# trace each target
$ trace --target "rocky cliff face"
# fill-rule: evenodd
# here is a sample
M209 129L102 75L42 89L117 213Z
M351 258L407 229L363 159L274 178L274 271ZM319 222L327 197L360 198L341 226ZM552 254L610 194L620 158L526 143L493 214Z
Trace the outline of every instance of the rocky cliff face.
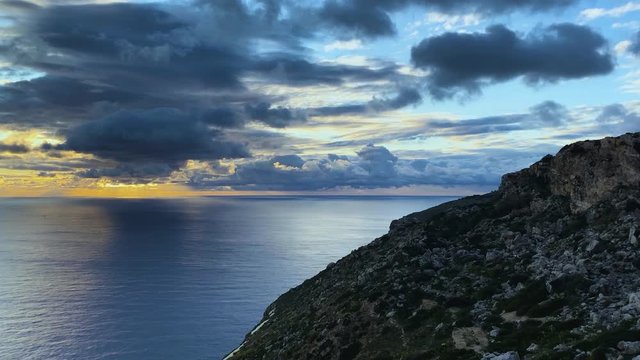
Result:
M263 320L229 359L631 359L640 354L640 250L637 239L640 216L640 133L593 141L580 142L565 147L555 156L548 156L527 169L504 176L500 189L490 194L465 198L393 221L389 233L352 253L282 296L267 309Z

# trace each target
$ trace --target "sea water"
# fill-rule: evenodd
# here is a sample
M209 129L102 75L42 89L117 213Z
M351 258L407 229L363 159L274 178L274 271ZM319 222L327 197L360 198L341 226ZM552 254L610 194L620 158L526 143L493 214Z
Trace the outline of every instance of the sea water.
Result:
M167 200L29 199L0 199L0 359L220 359L242 342L245 335L259 322L266 307L280 295L349 253L387 232L390 221L412 212L422 210L452 199L443 197L208 197Z

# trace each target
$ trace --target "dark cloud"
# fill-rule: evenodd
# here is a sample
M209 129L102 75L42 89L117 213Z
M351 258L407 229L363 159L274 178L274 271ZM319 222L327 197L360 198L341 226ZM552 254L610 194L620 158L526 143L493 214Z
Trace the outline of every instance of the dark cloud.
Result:
M86 55L115 58L125 56L127 45L136 46L141 49L153 50L153 47L158 45L158 41L149 35L165 36L173 31L186 26L168 13L159 9L152 5L120 3L103 5L93 4L70 6L55 6L47 7L36 17L33 31L38 37L50 46Z
M599 125L596 129L596 133L615 134L630 132L636 132L640 130L640 113L622 104L612 104L602 108L596 119Z
M352 1L346 2L328 1L323 7L320 12L320 17L331 24L351 30L358 36L365 36L372 37L390 35L395 34L395 27L389 15L385 10L378 6L361 1Z
M77 121L86 117L102 108L107 109L110 104L120 104L124 105L138 101L143 96L121 90L115 87L83 81L71 78L52 76L44 76L32 80L15 82L0 86L0 123L8 123L16 127L47 126L54 126L58 123L65 123Z
M31 150L26 145L14 143L10 144L8 144L0 142L0 153L5 152L16 154L20 154L27 153Z
M242 80L247 77L290 86L339 85L347 82L394 81L407 76L398 74L398 66L389 63L377 68L313 62L305 57L299 42L319 31L301 16L306 12L294 3L264 0L250 7L242 1L201 1L190 7L183 5L124 3L47 6L27 13L15 25L16 36L0 45L0 58L16 66L46 73L42 78L0 86L0 122L42 126L55 122L62 126L106 115L118 110L163 107L173 107L199 114L205 119L212 119L219 128L242 127L247 121L256 120L275 127L283 127L292 122L305 120L298 114L287 119L286 108L274 104L262 118L247 118L245 107L261 108L261 103L272 104L287 98L273 99L267 95L248 90ZM265 38L271 42L273 50L260 52L254 45Z
M633 54L636 55L640 55L640 31L638 31L635 35L630 46L628 50Z
M310 114L317 116L336 116L352 114L364 114L370 111L370 107L366 104L353 104L349 105L326 106L312 109L310 109Z
M370 144L356 153L362 161L361 166L372 176L382 178L393 177L396 173L395 168L398 158L391 153L388 149L382 146L375 146Z
M0 85L0 122L16 127L44 127L67 138L62 145L44 144L41 149L51 158L60 157L64 149L91 154L110 163L93 166L78 163L80 177L150 178L168 176L190 159L208 161L249 156L249 148L260 149L295 150L294 140L283 135L246 129L248 122L259 122L275 129L306 122L308 109L294 109L278 104L287 102L286 96L275 97L249 89L245 84L247 78L290 86L339 85L346 82L397 81L402 78L395 64L373 67L314 62L306 57L301 41L320 31L316 16L302 17L309 12L294 3L271 0L258 1L250 6L244 1L199 1L189 5L164 3L125 3L58 5L38 7L14 0L3 3L3 7L21 8L11 12L13 36L6 37L0 45L0 60L10 64L11 69L27 69L46 75L29 80ZM396 98L375 100L378 111L396 108L417 100L415 94L405 90ZM263 40L269 40L268 52L255 45Z
M0 8L18 9L21 10L32 10L37 9L40 7L38 5L27 1L17 0L2 0L4 1L0 1Z
M536 124L554 126L560 126L572 120L568 110L566 107L553 101L546 101L530 108L530 115L528 121L529 124Z
M485 13L502 13L515 10L536 11L545 11L556 8L563 8L578 2L580 0L519 0L517 1L509 0L423 0L416 0L417 3L421 3L427 5L433 5L445 11L454 11L459 10L468 11L472 9ZM383 2L387 2L390 0L379 0Z
M604 107L599 114L595 120L599 123L605 123L618 122L625 121L630 113L624 105L620 104L612 104Z
M84 178L100 178L104 177L119 178L128 178L137 179L136 182L144 182L149 181L154 178L161 178L169 176L170 174L178 169L165 163L138 163L128 164L121 164L117 166L109 168L91 168L77 172L77 176Z
M396 96L392 98L376 99L372 100L369 104L372 108L378 111L391 110L399 109L410 105L414 105L419 103L422 101L422 97L416 89L412 88L401 88Z
M330 161L345 160L345 161L348 160L348 157L343 155L342 156L335 154L328 154L327 157Z
M76 122L96 114L107 114L118 109L169 106L188 108L200 108L203 113L212 106L219 107L210 91L224 89L228 101L228 93L235 91L240 99L247 97L238 78L251 65L250 54L244 47L207 41L195 32L189 18L178 18L158 5L117 3L53 6L45 7L28 15L15 26L19 34L0 48L0 57L16 65L47 73L45 77L6 85L0 88L0 108L2 121L9 122L19 119L24 122L41 124L47 121Z
M306 116L301 111L297 111L282 107L271 107L271 104L265 103L260 103L254 106L248 104L245 108L250 119L259 121L275 128L283 128L295 123L301 123L306 121Z
M297 155L280 155L282 156L278 156L274 157L270 160L272 164L279 164L290 167L300 168L304 165L305 161L300 157Z
M331 106L327 106L318 108L308 109L308 114L316 116L335 116L351 114L361 114L381 112L400 109L407 106L419 104L422 100L422 97L415 88L405 87L401 87L396 95L390 98L375 98L364 104L358 104Z
M0 88L0 110L12 110L23 107L38 107L47 109L64 107L75 108L85 106L99 102L126 102L134 100L136 95L119 90L112 87L82 81L70 78L51 76L44 76L31 80L11 83Z
M177 109L160 108L146 111L121 111L101 119L82 124L70 130L67 135L67 139L60 149L93 154L102 158L112 159L123 162L136 162L147 161L154 163L178 164L186 160L208 160L226 158L237 158L250 156L243 145L225 140L220 132L209 128L206 124L191 117Z
M347 81L370 81L399 78L397 66L391 65L378 69L358 66L336 65L313 63L305 59L289 55L285 57L280 55L263 58L255 61L252 69L264 76L269 78L275 82L298 86L305 86L322 84L339 85Z
M412 5L424 7L448 13L474 12L484 14L494 14L520 10L531 11L544 11L556 8L564 8L579 1L577 0L521 0L517 1L507 0L345 0L341 1L329 0L319 9L319 17L325 22L351 32L356 36L375 37L394 35L396 30L390 17L390 13Z
M293 109L282 107L273 107L271 104L264 102L253 105L249 104L245 106L245 112L249 120L258 121L268 125L274 128L283 128L298 123L303 123L307 121L309 117L320 116L335 116L353 114L361 114L382 112L386 111L399 109L411 105L419 104L423 99L416 89L407 87L401 87L396 95L390 98L375 98L368 102L363 104L356 104L332 106L304 109Z
M610 73L614 68L613 58L606 48L607 42L601 35L584 26L564 23L537 30L523 37L501 25L495 25L488 28L485 33L447 33L425 39L411 50L411 59L415 66L430 71L428 78L428 89L432 96L438 99L451 97L460 92L468 94L479 93L482 87L492 83L502 82L521 76L530 84L580 78Z
M229 107L219 107L217 108L206 108L198 110L198 118L203 122L209 125L213 125L217 127L226 128L237 128L243 126L245 122L243 117L236 111Z

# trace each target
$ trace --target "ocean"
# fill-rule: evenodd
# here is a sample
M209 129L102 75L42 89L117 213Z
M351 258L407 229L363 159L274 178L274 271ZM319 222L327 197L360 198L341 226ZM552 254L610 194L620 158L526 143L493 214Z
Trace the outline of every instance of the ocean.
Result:
M242 342L244 336L260 319L265 308L280 295L355 249L386 233L391 220L454 199L446 197L208 197L169 200L41 199L0 199L0 359L220 359Z

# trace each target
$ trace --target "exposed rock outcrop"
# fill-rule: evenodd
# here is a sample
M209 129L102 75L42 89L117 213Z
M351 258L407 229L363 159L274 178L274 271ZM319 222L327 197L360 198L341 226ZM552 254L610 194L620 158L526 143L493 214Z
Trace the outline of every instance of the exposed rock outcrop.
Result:
M500 188L493 193L460 199L394 221L388 234L357 250L285 294L269 306L259 328L249 334L231 359L553 359L632 359L640 348L640 253L637 239L640 216L640 134L627 134L619 137L576 143L565 147L555 156L547 156L527 169L504 176Z

